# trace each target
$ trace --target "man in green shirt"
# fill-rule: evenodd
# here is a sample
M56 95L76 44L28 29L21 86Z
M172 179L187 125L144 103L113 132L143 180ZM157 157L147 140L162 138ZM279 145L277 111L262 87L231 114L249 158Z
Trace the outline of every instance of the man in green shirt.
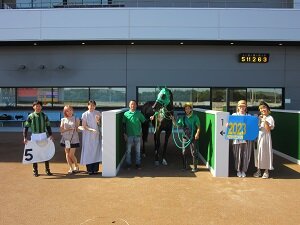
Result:
M34 112L28 115L28 117L26 121L25 122L24 131L23 129L24 144L27 144L28 141L27 138L29 127L31 130L31 140L35 138L32 137L36 136L40 139L41 138L47 139L46 131L48 134L50 139L52 140L52 131L50 126L50 122L46 114L42 112L42 102L38 101L34 101L36 102L33 102L33 106ZM35 177L39 176L38 171L38 165L37 163L33 163L33 174ZM48 176L52 175L51 171L50 173L49 161L45 161L45 171Z
M184 133L183 138L182 154L183 158L183 169L187 169L187 157L186 159L187 153L186 148L189 147L190 149L193 160L193 167L192 172L196 172L197 170L198 158L199 152L198 154L198 149L196 145L197 140L199 139L200 131L200 120L198 116L193 113L193 107L191 103L187 102L184 106L185 115L184 116L179 118L177 122L177 125L183 128Z
M129 103L129 110L125 112L123 117L124 133L124 138L126 142L127 140L127 147L126 158L127 168L130 169L132 163L131 160L131 148L133 144L135 146L136 156L136 168L138 169L142 168L141 167L140 146L142 129L142 125L146 120L144 116L141 112L136 110L137 106L137 104L135 100L131 100Z

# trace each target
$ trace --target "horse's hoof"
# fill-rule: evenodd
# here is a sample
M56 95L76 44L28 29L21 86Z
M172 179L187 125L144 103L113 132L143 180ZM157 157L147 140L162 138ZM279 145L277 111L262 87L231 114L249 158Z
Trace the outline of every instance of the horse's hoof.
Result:
M164 159L163 158L162 163L163 165L167 166L168 164L166 160Z
M159 166L159 161L155 161L155 166Z

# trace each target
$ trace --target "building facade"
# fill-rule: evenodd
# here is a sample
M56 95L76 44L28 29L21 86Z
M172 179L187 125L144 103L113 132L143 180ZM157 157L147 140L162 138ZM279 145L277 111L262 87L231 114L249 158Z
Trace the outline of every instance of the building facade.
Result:
M88 99L94 98L101 108L114 108L125 107L130 99L137 99L140 105L149 100L154 100L159 87L167 86L173 90L175 106L180 107L184 101L191 101L198 107L232 111L239 99L247 99L250 107L256 107L260 98L268 101L272 108L300 109L299 85L300 57L300 10L297 9L298 1L265 1L259 6L253 6L250 1L236 1L236 5L231 5L234 1L217 1L212 6L213 1L173 1L121 1L104 2L84 4L79 7L67 2L61 7L54 7L52 3L48 8L39 7L23 8L21 2L17 2L0 10L0 108L4 110L30 107L33 99L39 98L50 109L60 108L65 104L71 104L77 107L85 107ZM155 8L148 4L156 2ZM208 7L199 3L211 4ZM216 4L226 3L223 7Z

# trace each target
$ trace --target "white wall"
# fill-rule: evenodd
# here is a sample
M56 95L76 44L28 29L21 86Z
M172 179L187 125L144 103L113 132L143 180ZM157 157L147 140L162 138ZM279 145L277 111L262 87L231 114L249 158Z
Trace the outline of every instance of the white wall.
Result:
M1 10L0 17L0 41L40 41L63 40L234 40L279 41L300 41L300 10L296 9L223 9L201 8L101 8L96 9L92 8L90 9L35 9Z

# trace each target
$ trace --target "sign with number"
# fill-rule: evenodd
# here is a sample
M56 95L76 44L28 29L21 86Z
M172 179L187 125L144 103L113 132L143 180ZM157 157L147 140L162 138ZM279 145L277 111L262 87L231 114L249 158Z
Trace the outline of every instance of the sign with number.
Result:
M259 130L258 123L258 118L254 116L229 116L228 124L226 132L226 138L229 139L250 140L254 140L257 138Z
M243 53L239 54L239 62L244 63L268 63L269 61L269 54L267 53Z
M53 142L53 141L48 138L48 139L41 141L28 141L24 148L23 160L23 164L27 164L41 162L47 161L51 159L54 156L55 152L55 146Z

